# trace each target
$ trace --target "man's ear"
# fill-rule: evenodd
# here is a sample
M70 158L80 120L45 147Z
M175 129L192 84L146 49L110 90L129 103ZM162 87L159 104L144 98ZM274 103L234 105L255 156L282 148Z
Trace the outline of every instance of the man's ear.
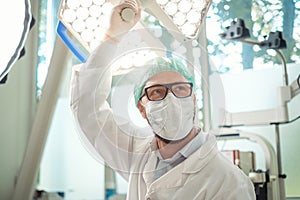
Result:
M145 107L141 104L140 100L137 105L138 108L141 114L144 119L148 119L146 118L146 114Z

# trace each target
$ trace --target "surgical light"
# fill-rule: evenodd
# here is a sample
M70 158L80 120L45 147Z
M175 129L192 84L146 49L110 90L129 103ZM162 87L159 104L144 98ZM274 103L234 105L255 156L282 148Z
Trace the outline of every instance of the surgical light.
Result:
M110 12L113 7L113 4L104 0L63 0L61 3L61 7L59 13L59 17L62 23L81 44L90 53L99 43L104 33L104 31L107 27ZM67 38L67 35L63 35L63 38ZM63 25L60 23L59 27ZM70 37L68 38L71 43Z
M109 16L114 5L121 3L117 0L62 0L61 3L58 15L60 21L58 27L58 33L73 52L83 63L86 57L83 51L87 51L89 53L98 45L109 23ZM141 6L144 11L158 19L165 28L172 31L172 32L181 33L180 40L194 39L198 37L199 30L212 0L131 0L135 3ZM124 20L129 20L134 17L134 13L130 8L122 10L122 16ZM84 48L83 50L76 45L66 32L68 30ZM145 27L147 26L141 20L140 23Z
M22 53L21 53L25 43L30 27L31 20L30 1L28 0L16 0L12 1L5 1L5 5L2 5L0 9L0 15L1 25L3 28L1 32L0 43L1 43L0 50L1 59L0 60L0 82L5 79L6 76L16 61L18 60Z
M187 38L192 39L190 38L195 38L198 34L199 27L205 15L210 2L206 0L188 0L170 1L156 0L156 1L160 7L168 16L171 19L181 33L182 32Z

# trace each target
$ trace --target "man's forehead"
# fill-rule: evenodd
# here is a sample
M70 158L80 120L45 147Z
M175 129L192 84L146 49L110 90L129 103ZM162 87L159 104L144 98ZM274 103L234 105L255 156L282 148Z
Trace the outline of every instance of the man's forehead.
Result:
M177 72L171 71L164 71L156 74L147 80L147 81L145 85L146 87L149 86L157 84L164 84L176 82L188 82L188 80L181 74Z

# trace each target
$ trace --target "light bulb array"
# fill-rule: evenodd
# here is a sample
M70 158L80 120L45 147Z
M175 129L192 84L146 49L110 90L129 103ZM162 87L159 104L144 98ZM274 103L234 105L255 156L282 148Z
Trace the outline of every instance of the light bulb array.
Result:
M113 7L113 3L103 0L64 0L61 6L59 15L62 22L81 44L90 52L97 47L100 41L103 36L104 32L107 28L111 11Z
M209 6L211 1L209 0L156 0L156 2L166 14L170 17L174 24L175 24L185 37L190 38L195 38L197 35L199 28L204 17Z
M100 41L103 37L108 26L110 14L114 6L119 3L118 0L62 0L58 16L61 23L65 26L62 30L68 30L87 51L91 52L98 46ZM165 28L175 35L175 37L181 41L185 40L185 38L189 39L193 39L197 38L199 32L200 26L203 21L212 0L136 0L138 4L142 7L143 11L147 12L154 18L158 19ZM83 63L86 57L80 51L69 36L66 36L66 31L58 31L58 33L72 51L75 52ZM142 22L141 25L147 29L153 27L151 24ZM131 17L132 13L128 12L126 13L122 13L124 16Z

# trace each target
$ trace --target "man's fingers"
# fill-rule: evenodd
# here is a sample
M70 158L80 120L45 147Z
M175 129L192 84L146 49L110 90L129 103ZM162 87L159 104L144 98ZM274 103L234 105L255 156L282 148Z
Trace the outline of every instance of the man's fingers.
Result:
M136 24L137 20L138 22L141 17L141 8L139 7L137 11L134 19L134 20Z
M125 0L124 3L125 4L126 4L131 8L133 8L136 12L138 9L138 3L134 0Z

